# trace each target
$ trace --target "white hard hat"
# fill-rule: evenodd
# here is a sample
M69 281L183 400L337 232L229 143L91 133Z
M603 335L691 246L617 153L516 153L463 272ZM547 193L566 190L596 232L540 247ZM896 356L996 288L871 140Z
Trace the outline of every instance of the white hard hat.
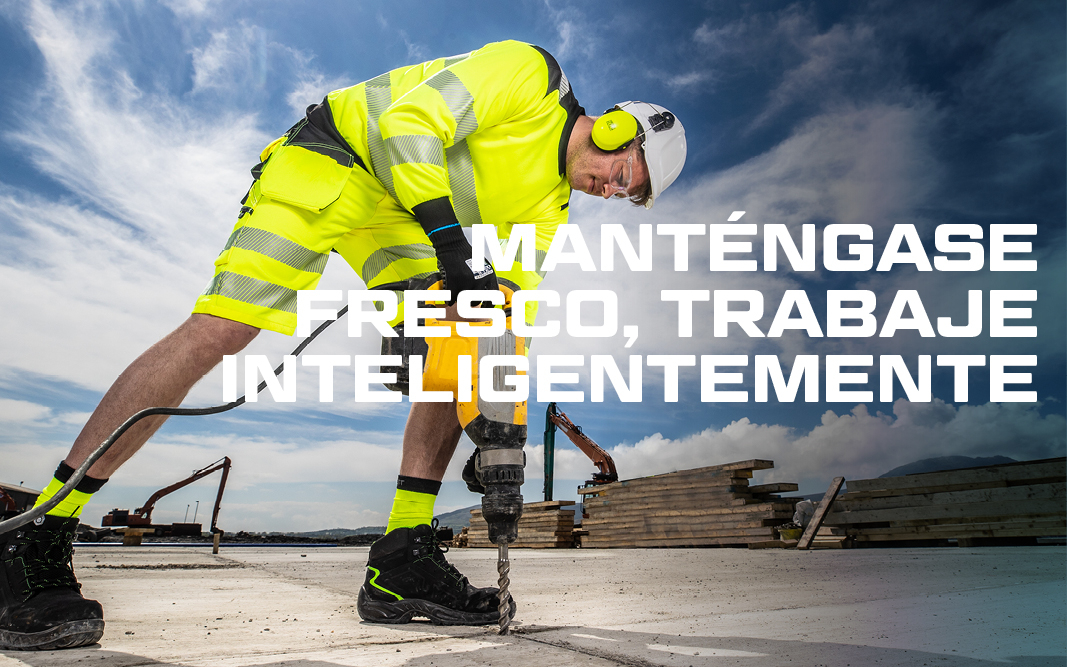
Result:
M684 128L675 115L662 106L638 101L628 101L617 104L615 108L626 111L637 119L644 137L643 145L645 161L649 173L652 195L644 205L649 210L659 196L678 176L683 168L687 152Z

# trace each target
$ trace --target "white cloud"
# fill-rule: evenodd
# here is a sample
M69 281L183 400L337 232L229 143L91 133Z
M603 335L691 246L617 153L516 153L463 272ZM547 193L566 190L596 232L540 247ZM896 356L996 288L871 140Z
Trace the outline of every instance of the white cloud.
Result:
M286 99L295 119L303 116L308 105L319 102L330 92L353 84L353 82L345 78L328 78L320 73L307 70L294 84L293 90L287 95Z
M0 398L0 422L31 422L41 420L50 416L52 413L51 408L31 402L22 400Z
M266 59L265 35L262 29L253 25L242 25L213 32L207 44L192 49L193 79L193 92L209 89L219 89L232 90L240 88L249 74L258 70L265 76L266 62L258 62Z
M715 81L715 74L709 70L696 70L672 76L667 79L667 85L673 89L685 89Z
M748 211L746 222L779 223L795 228L801 224L824 220L839 223L869 224L883 229L897 222L915 222L915 211L928 200L940 171L928 145L930 128L936 124L937 112L928 105L910 106L875 104L862 107L843 107L813 118L798 127L791 136L764 154L698 183L687 195L691 208L699 202L729 202L734 209Z
M236 491L258 484L356 482L388 480L396 475L400 460L400 432L394 434L392 443L374 443L352 437L362 435L349 432L345 439L340 439L337 430L320 427L315 430L315 437L289 440L264 436L246 437L238 434L172 435L163 431L111 478L119 485L163 486L174 481L175 471L192 470L191 466L200 467L228 455L235 463L229 483Z
M162 0L163 4L169 8L175 15L181 18L193 18L202 16L207 13L212 4L216 4L216 0Z
M796 15L791 15L778 26L778 34L791 42L800 55L800 63L786 71L777 87L769 93L769 103L763 112L753 120L752 127L760 126L797 103L809 104L814 100L832 105L840 103L841 98L857 99L857 93L865 92L877 98L876 90L885 90L890 82L886 78L891 71L883 62L888 52L876 41L874 29L864 24L836 24L824 33L818 33L810 22ZM902 91L895 91L894 97L900 98Z
M429 57L427 47L412 40L410 38L405 30L400 30L398 34L403 41L407 50L407 60L411 62L419 62L424 61Z
M108 47L113 36L100 20L77 8L56 10L44 3L35 3L26 27L42 52L47 77L32 110L6 136L25 147L39 169L67 187L73 196L47 198L14 188L0 187L3 210L0 220L8 235L0 272L5 284L22 285L20 290L6 290L0 300L7 315L0 326L8 342L0 363L103 389L132 357L181 322L212 273L211 261L228 234L242 193L248 184L248 164L270 137L256 129L254 116L198 115L197 107L159 91L138 90Z
M892 405L892 414L872 413L863 404L842 415L828 409L819 425L807 432L773 424L754 424L745 416L721 428L711 428L674 440L656 433L629 444L607 447L623 479L750 459L771 459L776 468L761 474L764 481L799 481L828 479L835 476L857 479L876 477L891 469L916 460L947 455L988 456L1004 454L1023 461L1064 455L1067 423L1061 415L1041 415L1038 406L1014 404L965 405L957 407L938 400L927 404L909 403L901 398ZM577 451L569 448L556 452L555 464L557 479L583 479L593 471L592 464ZM530 477L543 467L543 446L528 447Z
M549 0L544 0L544 6L557 32L559 41L553 50L553 55L559 60L569 59L575 55L575 49L580 49L581 45L575 41L581 33L577 26L578 18L577 14L572 10L558 8Z

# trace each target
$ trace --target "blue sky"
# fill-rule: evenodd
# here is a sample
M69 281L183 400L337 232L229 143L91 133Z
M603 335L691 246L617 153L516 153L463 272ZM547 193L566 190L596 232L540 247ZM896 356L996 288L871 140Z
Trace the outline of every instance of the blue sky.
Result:
M619 4L607 18L590 3L261 2L174 0L167 2L0 2L0 231L0 305L0 480L41 488L109 382L141 351L181 322L211 274L212 261L227 237L258 152L326 93L396 67L510 38L536 43L555 54L589 114L633 98L665 104L686 126L690 154L683 175L651 212L574 195L570 214L599 259L599 224L723 223L732 211L747 211L742 223L787 225L870 224L879 248L895 224L913 224L931 252L936 224L1035 224L1036 273L926 273L901 265L888 272L709 272L707 244L693 242L688 273L671 271L671 246L658 236L653 272L585 272L567 265L549 274L545 289L615 289L622 323L641 323L641 339L629 350L617 339L547 339L534 344L536 354L743 354L777 354L788 364L796 354L900 354L912 365L919 354L1034 354L1036 403L992 403L979 374L966 404L954 402L947 369L935 369L931 403L701 403L696 372L683 376L679 403L662 402L662 375L646 368L644 402L563 405L591 436L614 453L623 478L754 457L777 461L762 481L799 481L804 492L821 491L832 476L867 477L928 456L1002 454L1022 459L1064 455L1065 403L1065 17L1062 3L783 2ZM236 462L220 525L229 530L296 530L384 523L397 466L406 405L317 404L310 383L296 404L259 403L219 417L175 419L96 496L84 515L91 522L113 507L135 507L157 489L226 454ZM963 317L967 290L1034 289L1033 337L947 339L902 332L891 338L813 339L794 331L779 338L713 337L710 309L697 309L695 337L677 338L674 310L658 298L662 289L758 289L768 303L764 331L784 290L804 289L819 314L827 289L868 289L878 294L880 319L898 290L917 289L929 316ZM568 497L593 467L570 449L557 453L556 497ZM158 520L182 520L187 504L212 500L214 480L205 480L159 504ZM544 404L531 402L528 498L538 497ZM321 353L371 354L378 345L332 331L315 345ZM438 507L447 510L476 503L457 480L468 442L449 473ZM345 265L331 263L320 288L358 289L362 285ZM186 405L214 405L222 395L217 372L195 388ZM248 352L281 356L296 344L292 339L265 333Z

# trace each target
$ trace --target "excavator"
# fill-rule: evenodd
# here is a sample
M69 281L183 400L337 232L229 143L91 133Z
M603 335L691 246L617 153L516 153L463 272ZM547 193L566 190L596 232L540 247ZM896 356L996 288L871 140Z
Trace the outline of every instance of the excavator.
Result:
M558 427L593 463L599 471L592 475L592 479L585 482L585 487L610 483L619 480L614 462L609 454L587 435L583 433L582 428L574 424L565 413L558 409L556 403L552 402L548 406L546 413L546 425L544 435L544 448L545 474L544 489L545 501L552 501L553 491L555 432Z
M227 456L202 469L195 471L188 477L153 493L143 506L131 512L125 509L114 509L102 518L102 526L109 527L126 526L140 528L154 528L156 535L201 535L201 524L193 523L179 523L163 525L153 525L151 516L156 502L165 496L221 469L222 474L215 503L210 527L213 534L220 534L217 524L221 501L232 462Z

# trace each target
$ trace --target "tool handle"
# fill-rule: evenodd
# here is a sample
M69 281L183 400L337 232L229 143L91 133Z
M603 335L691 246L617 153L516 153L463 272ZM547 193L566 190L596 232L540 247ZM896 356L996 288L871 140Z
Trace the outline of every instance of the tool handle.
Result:
M512 307L512 300L515 290L504 284L500 284L498 287L499 291L505 295L505 301L503 305L504 309L509 315ZM444 290L444 280L438 280L427 288L429 290ZM454 294L453 297L458 296Z

